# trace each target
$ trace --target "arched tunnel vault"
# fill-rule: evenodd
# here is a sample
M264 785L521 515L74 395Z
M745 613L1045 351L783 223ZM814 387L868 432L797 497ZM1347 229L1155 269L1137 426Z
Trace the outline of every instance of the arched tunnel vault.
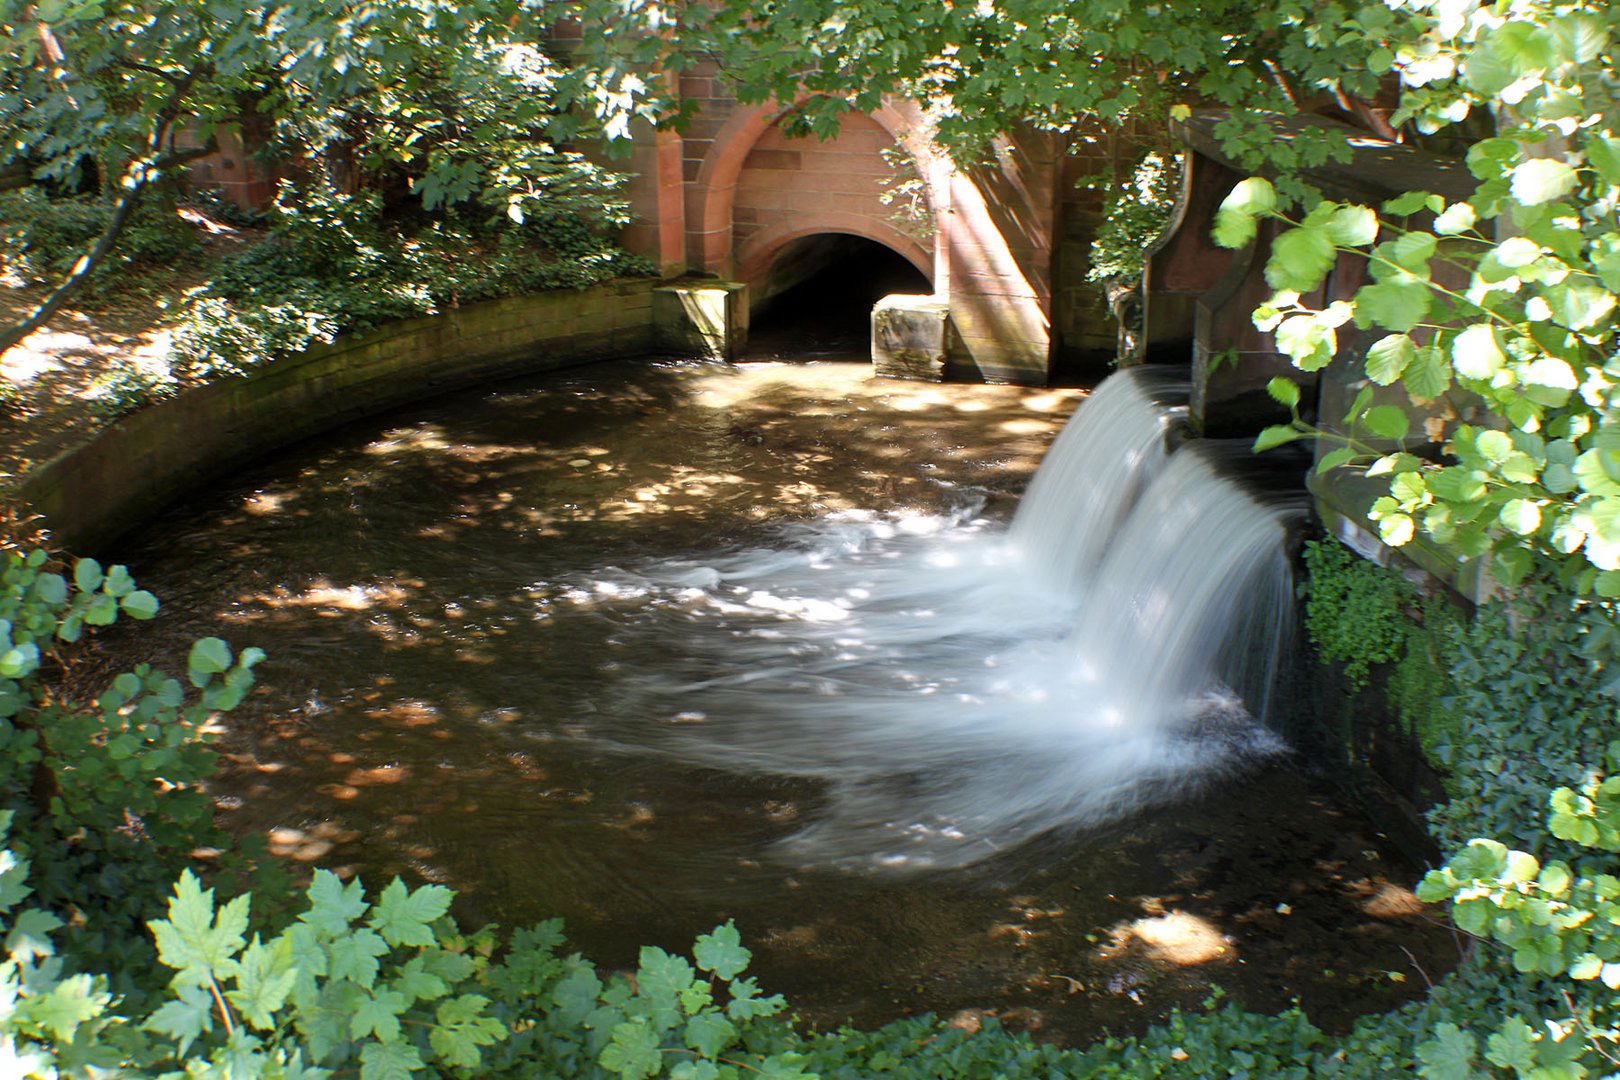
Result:
M1053 347L1054 246L1059 205L1057 140L1042 132L1021 132L998 141L993 161L959 170L928 137L928 116L905 101L888 100L868 113L848 112L832 139L794 138L783 122L797 102L742 105L716 71L704 68L680 74L680 93L700 107L683 132L658 131L644 150L648 171L632 193L641 237L654 247L668 278L682 270L748 285L757 306L793 283L790 268L777 265L781 250L804 237L830 233L864 237L902 256L928 283L905 290L933 295L950 332L950 377L1041 384L1050 378ZM897 228L896 207L882 200L900 182L926 202L907 206L921 217Z
M932 290L929 278L913 258L869 237L850 233L814 232L782 242L749 280L752 309L749 352L791 358L797 354L868 353L872 306L884 297L896 293L927 294Z

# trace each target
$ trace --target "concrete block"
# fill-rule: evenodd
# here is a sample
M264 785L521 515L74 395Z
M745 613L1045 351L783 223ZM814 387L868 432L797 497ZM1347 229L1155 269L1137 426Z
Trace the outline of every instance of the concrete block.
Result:
M682 353L714 359L734 360L738 358L746 344L749 320L748 286L742 283L723 281L706 281L656 288L652 294L652 323L654 339L658 347Z
M954 332L951 324L949 303L943 297L894 294L878 300L871 313L871 350L875 375L887 377L936 382L944 381L947 361L953 347Z

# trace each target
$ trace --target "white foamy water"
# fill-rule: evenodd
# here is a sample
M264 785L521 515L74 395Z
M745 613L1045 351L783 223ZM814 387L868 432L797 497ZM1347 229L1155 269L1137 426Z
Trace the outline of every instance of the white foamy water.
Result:
M803 863L900 870L964 866L1053 830L1093 827L1193 789L1281 746L1257 721L1290 609L1285 514L1242 491L1195 444L1167 454L1163 440L1175 412L1158 377L1135 370L1112 377L1081 407L1044 462L1010 528L985 522L970 504L949 517L848 512L788 528L768 547L607 572L575 592L636 607L625 632L664 635L670 666L624 678L632 726L594 733L632 752L654 752L722 770L813 778L825 782L828 802L818 816L781 846L784 856Z

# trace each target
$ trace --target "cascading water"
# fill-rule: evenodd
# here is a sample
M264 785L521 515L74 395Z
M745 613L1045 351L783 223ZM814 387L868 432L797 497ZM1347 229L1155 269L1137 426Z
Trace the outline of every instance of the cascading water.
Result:
M1097 580L1099 564L1121 521L1128 515L1146 485L1159 474L1170 453L1165 439L1172 424L1185 415L1186 384L1147 367L1127 369L1099 386L1056 439L1026 491L1010 530L1010 540L1030 572L1039 574L1061 595L1071 595Z
M639 752L653 748L708 767L819 779L829 798L818 819L784 843L785 855L801 863L905 870L965 866L1050 830L1090 827L1181 793L1281 746L1242 703L1261 706L1290 610L1285 507L1265 504L1225 477L1205 448L1192 443L1167 454L1165 435L1177 412L1174 386L1148 370L1116 374L1081 407L1044 462L1009 531L996 530L965 505L957 515L924 517L847 513L788 529L780 543L700 563L662 562L592 588L665 607L683 644L672 670L624 680L636 703L619 714L658 716L654 732L639 724L608 736Z

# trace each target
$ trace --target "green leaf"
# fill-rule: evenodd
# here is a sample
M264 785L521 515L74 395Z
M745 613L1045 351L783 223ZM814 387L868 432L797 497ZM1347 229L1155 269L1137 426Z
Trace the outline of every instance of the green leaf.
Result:
M141 1027L146 1030L165 1035L179 1043L178 1054L184 1059L191 1044L203 1034L213 1030L213 1003L207 991L195 986L179 988L177 998L168 1001L151 1015Z
M726 1007L726 1013L733 1021L742 1022L752 1018L776 1015L786 1007L781 995L760 996L756 982L752 977L735 980L731 985L731 998Z
M120 598L135 590L135 582L124 565L114 565L107 570L105 579L102 585L102 591L106 594L115 598Z
M449 985L437 975L426 970L425 960L420 956L413 957L401 968L398 976L391 981L391 986L412 1001L430 1001L439 999L449 992Z
M138 620L149 620L155 616L159 608L159 602L153 594L147 591L141 590L130 593L120 600L120 606L125 613Z
M442 885L424 885L411 892L397 877L379 896L367 922L392 946L430 946L436 941L430 924L446 913L454 893Z
M1252 452L1259 453L1297 440L1303 437L1304 433L1291 425L1273 425L1265 428L1258 434L1252 448Z
M1507 433L1491 429L1485 429L1475 433L1473 440L1473 449L1479 456L1492 465L1501 465L1514 451L1512 439Z
M38 646L30 642L12 648L0 653L0 677L20 681L38 669L40 656Z
M1409 191L1387 201L1383 205L1383 210L1391 215L1404 217L1424 210L1431 193L1421 191Z
M1404 334L1392 334L1381 339L1369 348L1366 357L1366 371L1369 378L1378 385L1387 386L1397 382L1416 356L1417 352L1415 344L1411 338Z
M650 1026L639 1017L615 1025L609 1045L604 1048L597 1061L605 1070L630 1080L640 1080L657 1075L662 1068L659 1039Z
M1395 513L1382 516L1378 520L1380 539L1386 544L1392 547L1399 547L1410 541L1414 534L1414 523L1410 515L1403 513Z
M1402 381L1410 397L1417 403L1432 401L1450 389L1452 378L1451 366L1444 352L1437 346L1432 344L1419 349L1415 362L1409 364L1403 374Z
M1530 853L1516 850L1511 850L1506 853L1506 862L1500 880L1507 883L1516 884L1533 881L1539 876L1541 868L1539 861Z
M1404 233L1387 245L1379 245L1378 250L1383 256L1392 260L1398 267L1415 276L1422 278L1428 278L1430 261L1437 252L1437 241L1434 235L1420 231Z
M1612 185L1620 185L1620 140L1607 135L1592 135L1585 140L1584 147L1588 163L1600 173L1604 181Z
M1399 274L1381 282L1365 286L1357 292L1355 299L1357 324L1363 326L1375 325L1403 334L1418 326L1428 314L1432 304L1433 294L1428 282L1408 274Z
M364 888L357 879L345 885L337 875L327 870L316 870L307 893L310 904L309 908L299 916L300 921L331 937L347 934L353 921L365 914L369 906L364 898Z
M1492 576L1507 587L1516 587L1527 579L1534 566L1533 554L1527 549L1520 547L1500 548L1493 553L1490 565Z
M1253 240L1257 231L1256 218L1276 211L1277 201L1275 190L1269 182L1260 177L1250 177L1239 182L1223 201L1215 216L1212 234L1215 244L1225 248L1241 248Z
M737 1032L734 1024L720 1013L705 1012L692 1017L686 1024L684 1038L686 1045L706 1058L715 1058L735 1039Z
M1350 447L1341 447L1322 455L1316 466L1316 472L1320 475L1347 464L1354 460L1356 455L1354 449Z
M101 1015L111 1001L111 995L99 989L95 980L88 974L79 974L65 978L46 993L34 996L27 1001L25 1011L29 1019L48 1030L63 1043L71 1043L79 1027Z
M636 982L640 994L646 999L648 1018L655 1028L661 1032L673 1027L680 1018L679 995L693 984L695 974L693 968L686 960L653 946L644 946L640 951Z
M59 574L41 574L34 583L34 594L45 604L51 607L59 607L65 604L68 598L68 592L66 582Z
M351 1039L360 1040L371 1034L384 1043L398 1039L400 1032L399 1016L408 1006L407 1000L402 994L386 989L379 989L362 998L354 1007L350 1017L349 1028Z
M1368 409L1361 418L1362 425L1372 434L1381 438L1398 441L1405 438L1409 427L1409 419L1405 411L1397 407L1388 405L1380 405Z
M1494 329L1486 324L1475 324L1465 328L1452 339L1451 350L1454 367L1458 374L1465 378L1482 381L1489 380L1505 366L1506 358L1497 343Z
M1564 161L1548 158L1533 158L1519 164L1513 169L1510 190L1514 199L1523 205L1534 206L1561 199L1573 191L1577 182L1577 175L1574 169Z
M1524 386L1526 395L1539 403L1555 407L1562 406L1579 384L1576 374L1567 362L1555 356L1540 356L1521 371L1520 380Z
M214 909L214 890L202 890L196 877L188 869L182 875L168 904L168 919L150 922L162 963L177 970L175 985L206 985L209 979L224 980L235 973L237 966L234 957L245 944L243 935L247 929L250 897L245 895L233 899L216 913Z
M1283 376L1276 376L1269 381L1266 388L1268 395L1280 404L1291 409L1296 407L1300 399L1300 388L1294 381Z
M1558 324L1577 331L1587 331L1597 326L1610 316L1616 306L1616 296L1597 284L1581 278L1570 278L1545 288L1542 295L1549 305L1554 319Z
M1477 219L1476 212L1468 202L1458 202L1448 207L1434 222L1434 231L1441 235L1456 235L1472 229Z
M88 593L93 592L100 588L104 580L104 574L98 562L92 559L82 558L75 563L74 570L74 576L75 586L82 592Z
M1379 230L1379 224L1375 211L1366 206L1348 205L1336 209L1326 224L1327 233L1335 244L1345 247L1369 246L1376 240Z
M360 1080L408 1080L425 1065L416 1049L406 1042L367 1042L360 1052L361 1061Z
M1543 892L1552 896L1560 896L1568 890L1573 880L1569 866L1561 861L1551 861L1543 867L1537 883Z
M1498 517L1499 522L1512 533L1522 536L1532 534L1539 528L1541 521L1541 512L1539 507L1534 503L1524 499L1514 499L1503 505Z
M1427 1080L1473 1080L1475 1057L1478 1045L1475 1037L1450 1023L1441 1023L1436 1029L1436 1038L1419 1044L1416 1051L1421 1065L1419 1074Z
M1313 372L1328 366L1337 350L1337 336L1335 330L1315 315L1296 315L1286 319L1276 328L1275 339L1279 350L1290 357L1296 366L1307 372Z
M1609 497L1620 496L1620 451L1596 447L1580 454L1572 468L1580 489L1591 494Z
M231 667L232 655L228 645L221 638L209 637L197 640L192 647L188 659L188 669L193 685L200 686L206 684L208 676L224 672Z
M335 940L328 946L329 974L332 979L347 979L368 990L374 985L380 966L377 958L388 954L389 948L380 936L368 929L361 928Z
M15 919L5 940L6 953L12 960L21 964L29 964L54 954L55 948L51 935L65 924L52 912L36 909L29 909L20 913Z
M669 1074L670 1080L719 1080L721 1075L717 1067L711 1062L704 1060L689 1060L676 1063L671 1069Z
M456 997L441 1004L436 1011L436 1024L429 1033L430 1045L441 1060L451 1067L472 1070L478 1068L482 1060L481 1047L491 1045L505 1038L508 1030L497 1018L482 1015L490 1000L482 995L469 994Z
M226 997L250 1026L262 1031L274 1030L276 1023L274 1015L285 1003L299 974L290 938L281 937L265 947L256 934L238 959L236 988L227 992Z
M1528 1075L1536 1063L1536 1039L1534 1030L1518 1016L1506 1021L1497 1032L1487 1038L1486 1060L1502 1068L1511 1068Z
M728 981L734 980L747 966L751 958L751 952L741 945L741 939L733 921L729 921L696 939L693 955L699 968L712 973L718 978Z
M1567 972L1570 978L1581 981L1596 979L1601 973L1603 966L1602 958L1593 953L1585 953L1575 959L1570 965Z
M1342 417L1342 425L1351 425L1373 401L1375 394L1374 388L1369 385L1363 385L1358 391L1350 406Z
M105 593L99 593L94 596L85 610L84 621L90 626L105 626L113 624L117 620L118 610L118 600L114 597Z
M551 992L550 999L556 1010L555 1015L560 1023L568 1027L577 1027L596 1008L603 986L596 974L586 965L575 969L557 983Z
M1425 481L1428 487L1438 497L1450 503L1473 503L1485 497L1487 489L1481 474L1474 470L1456 466L1451 466L1425 473Z
M1271 254L1265 269L1265 280L1274 289L1304 293L1316 289L1336 262L1338 253L1333 240L1325 229L1298 227L1283 232L1273 241Z
M1519 272L1539 261L1545 255L1542 246L1525 236L1513 236L1504 240L1485 254L1476 267L1476 272L1483 282L1496 283L1518 276Z

